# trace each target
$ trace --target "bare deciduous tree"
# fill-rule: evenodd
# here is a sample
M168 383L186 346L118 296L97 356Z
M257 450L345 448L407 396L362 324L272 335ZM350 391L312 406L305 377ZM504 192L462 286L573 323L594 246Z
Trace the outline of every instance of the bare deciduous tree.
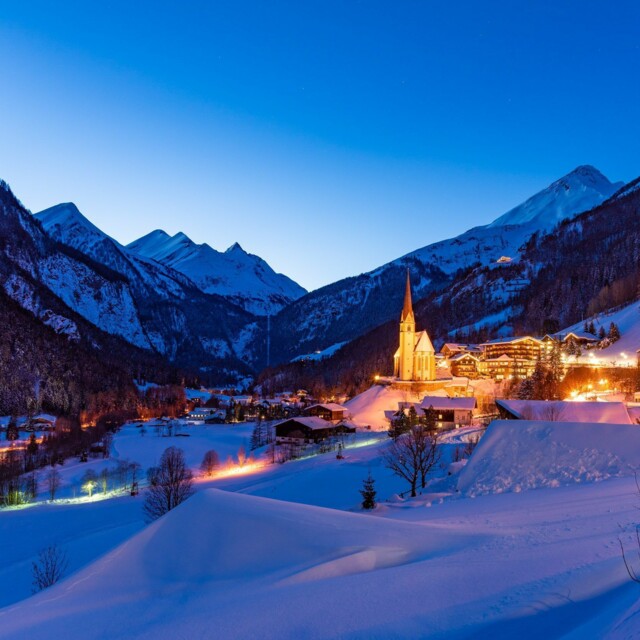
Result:
M162 453L159 467L153 467L148 470L149 487L145 501L144 510L149 520L155 520L180 504L193 494L193 478L191 470L186 466L184 453L181 449L171 446Z
M404 479L410 484L411 492L411 497L415 497L418 481L424 489L426 485L426 478L429 472L438 462L440 458L440 451L438 447L438 432L426 432L422 425L416 425L392 442L383 455L386 466L395 474Z
M214 450L208 450L204 455L201 465L201 469L204 475L208 477L211 477L216 469L219 465L219 458L217 452Z
M32 589L34 593L51 586L60 580L66 570L68 565L67 553L56 545L50 545L39 552L38 559L32 563Z
M45 482L49 496L50 500L53 501L61 484L61 475L56 468L52 468L48 470L45 476Z

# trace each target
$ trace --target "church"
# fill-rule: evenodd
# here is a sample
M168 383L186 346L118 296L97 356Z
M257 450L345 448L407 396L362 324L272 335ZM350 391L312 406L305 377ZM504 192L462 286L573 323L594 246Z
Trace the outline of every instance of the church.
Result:
M409 270L407 268L407 276L404 303L400 321L399 347L394 356L394 376L401 381L436 381L436 368L435 351L431 341L426 331L415 332L415 319L412 304Z

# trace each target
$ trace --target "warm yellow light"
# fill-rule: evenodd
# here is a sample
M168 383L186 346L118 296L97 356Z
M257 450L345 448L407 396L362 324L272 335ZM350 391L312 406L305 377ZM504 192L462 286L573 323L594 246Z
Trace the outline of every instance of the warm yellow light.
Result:
M377 382L378 381L380 377L377 373L374 378Z

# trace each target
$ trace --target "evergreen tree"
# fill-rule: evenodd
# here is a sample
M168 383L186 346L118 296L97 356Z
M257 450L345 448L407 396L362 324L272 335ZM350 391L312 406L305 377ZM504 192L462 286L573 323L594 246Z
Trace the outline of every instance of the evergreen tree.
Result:
M534 387L533 379L531 378L526 378L520 383L517 394L518 399L523 400L529 400L533 399Z
M18 439L19 435L17 424L17 420L15 416L12 416L6 430L6 439L10 441L14 441Z
M435 431L437 423L437 413L431 404L428 409L425 410L425 427L427 431Z
M602 340L606 337L606 332L603 325L601 325L599 330L598 333L598 337L601 341Z
M612 343L615 342L620 339L621 335L619 329L615 323L611 322L608 335L609 338Z
M415 408L413 404L409 407L408 414L408 424L410 428L411 428L417 425L419 420L418 421L418 416Z
M559 387L564 375L564 366L562 360L560 345L555 342L549 356L547 378L547 385L545 397L542 399L556 399L559 395Z
M540 357L538 357L535 368L531 377L531 399L536 400L541 400L545 398L546 394L546 369Z
M33 457L37 454L38 448L38 444L34 433L32 433L29 438L29 441L27 447L27 453L32 457Z
M375 481L370 472L363 482L363 487L360 491L362 498L362 508L368 510L376 508L376 497L377 493L375 489Z
M262 429L260 423L256 423L252 431L250 442L250 450L254 450L258 448L263 445L262 438Z

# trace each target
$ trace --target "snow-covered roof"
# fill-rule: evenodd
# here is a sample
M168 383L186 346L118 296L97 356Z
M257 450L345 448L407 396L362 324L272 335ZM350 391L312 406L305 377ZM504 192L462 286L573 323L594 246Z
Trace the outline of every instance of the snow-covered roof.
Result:
M432 343L426 331L424 330L416 334L416 345L414 351L417 352L433 352L435 351Z
M496 404L520 419L535 420L550 420L556 422L580 422L622 424L631 424L635 421L631 419L625 403L619 402L579 402L497 399Z
M431 407L436 410L473 410L476 406L476 401L475 397L451 397L429 396L425 396L419 406L421 409L426 410Z
M333 423L314 416L310 416L308 417L296 417L281 421L274 426L277 427L287 422L291 422L292 421L302 425L312 430L319 430L323 429L334 428Z
M533 336L517 336L519 337L514 337L496 338L483 343L480 346L482 347L491 345L502 344L509 344L522 341L528 340L532 340L540 343L542 341L538 338Z
M329 411L336 412L340 411L345 412L349 410L345 407L336 403L329 403L320 403L309 406L306 411L308 411L314 408L319 407L323 408Z
M445 343L442 348L442 349L447 348L450 350L459 350L467 348L467 344L455 343Z
M460 353L453 356L449 359L453 362L456 362L461 360L467 357L470 357L474 359L474 360L478 360L478 358L474 353L468 352L463 352L465 353Z

